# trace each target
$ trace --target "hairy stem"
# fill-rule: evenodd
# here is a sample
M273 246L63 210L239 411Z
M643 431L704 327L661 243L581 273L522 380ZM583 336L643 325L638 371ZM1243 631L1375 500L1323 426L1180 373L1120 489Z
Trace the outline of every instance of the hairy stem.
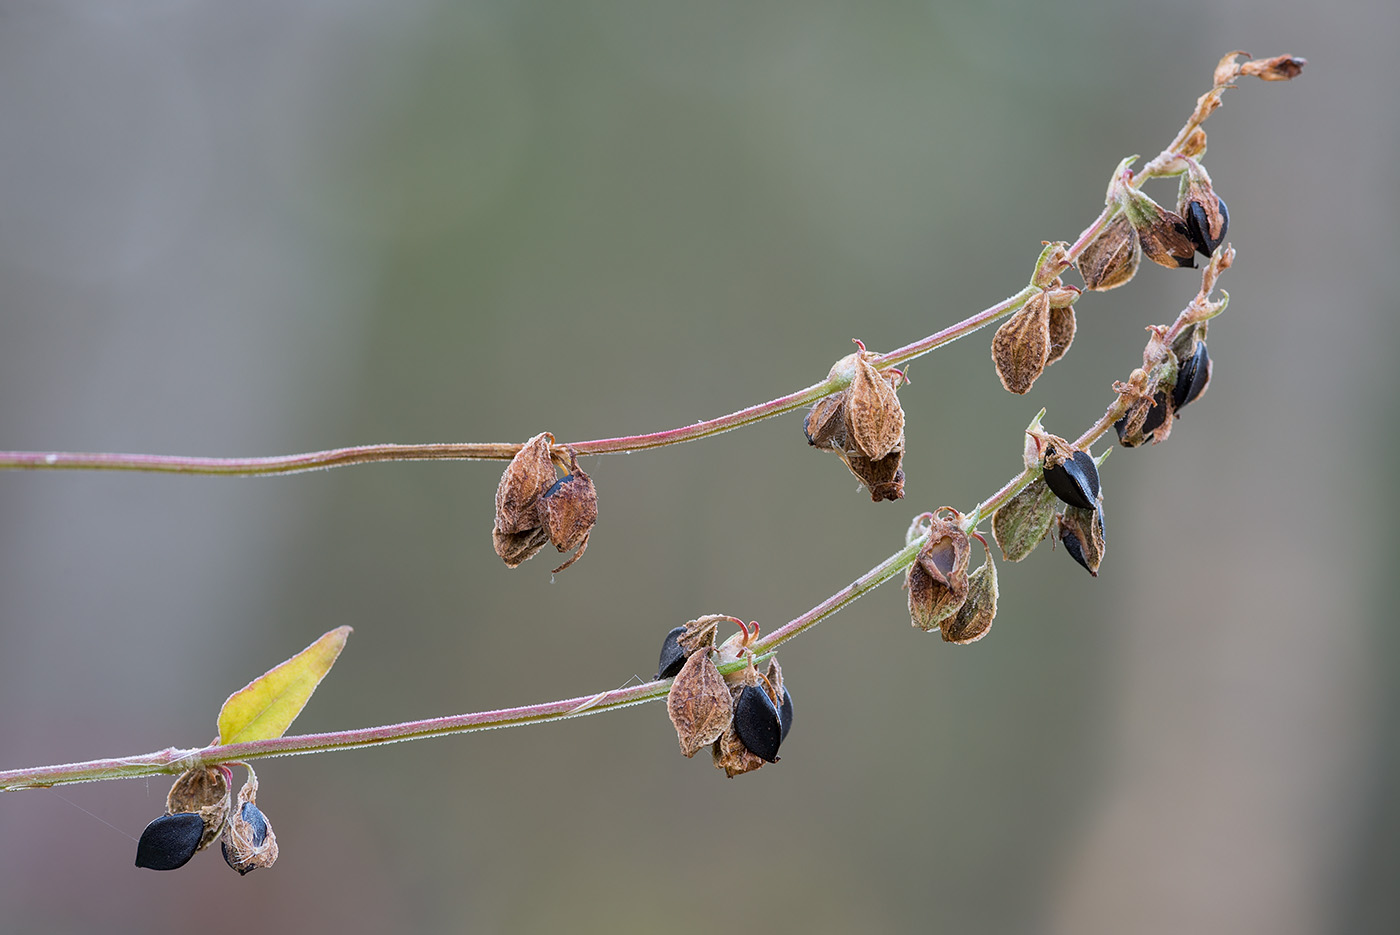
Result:
M448 460L509 460L521 447L520 443L433 443L367 445L272 457L233 458L85 452L0 451L0 470L103 470L205 475L257 476L287 474L359 464L392 461ZM571 449L581 455L638 451L697 440L751 424L807 406L850 385L850 376L834 376L806 388L717 418L661 432L557 444L559 453ZM1037 291L1029 287L947 328L879 357L876 366L882 369L906 363L984 327L1020 309ZM1214 110L1226 85L1207 91L1168 147L1128 181L1134 187L1140 187L1147 179L1175 174L1173 155ZM1069 261L1075 260L1121 209L1110 203L1067 250Z

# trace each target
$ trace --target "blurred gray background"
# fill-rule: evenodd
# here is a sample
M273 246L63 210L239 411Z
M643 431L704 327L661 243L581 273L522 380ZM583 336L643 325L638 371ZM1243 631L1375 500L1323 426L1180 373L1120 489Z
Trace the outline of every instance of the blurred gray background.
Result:
M1394 508L1397 198L1393 3L827 3L0 2L0 447L256 456L383 441L519 440L546 429L570 441L671 428L808 386L859 337L881 351L930 333L1020 288L1044 239L1071 239L1096 213L1117 160L1164 146L1228 49L1306 55L1312 64L1293 84L1246 83L1209 123L1209 168L1232 213L1231 309L1212 326L1213 386L1158 449L1115 452L1105 469L1110 551L1097 581L1049 546L1001 572L1001 612L989 639L962 649L911 629L899 586L888 585L781 651L797 717L780 764L728 782L702 758L683 760L660 704L572 722L260 764L261 802L282 842L277 868L240 879L208 852L174 875L133 869L134 837L163 808L164 778L0 795L0 908L7 931L160 932L273 930L551 932L719 931L1392 932L1399 930L1400 643L1391 606ZM1131 287L1081 301L1076 345L1024 398L999 389L984 331L912 365L905 501L872 505L835 458L807 450L798 413L695 445L589 460L603 511L586 558L551 584L552 551L510 572L489 545L497 463L393 464L258 480L80 474L0 473L0 769L207 743L224 696L337 624L356 633L294 730L345 728L586 694L651 676L665 630L708 611L781 625L897 549L915 512L975 503L1017 469L1022 427L1044 405L1050 429L1072 436L1097 417L1140 356L1145 324L1169 321L1197 290L1198 276L1146 265Z

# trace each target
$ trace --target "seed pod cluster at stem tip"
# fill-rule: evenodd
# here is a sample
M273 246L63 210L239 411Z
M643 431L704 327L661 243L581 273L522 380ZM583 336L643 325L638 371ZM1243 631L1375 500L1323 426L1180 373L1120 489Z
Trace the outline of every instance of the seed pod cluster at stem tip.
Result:
M770 659L765 674L755 668L750 647L759 634L758 623L747 625L740 620L723 615L707 615L667 632L659 657L659 678L675 669L674 680L667 696L667 707L682 753L688 758L709 745L715 764L731 777L760 768L765 762L776 762L778 749L791 728L793 705L776 658ZM741 631L719 646L715 645L716 626L721 621L737 622ZM720 674L717 663L731 662L746 658L747 666L727 677Z
M857 340L858 351L837 362L831 369L828 379L850 372L852 381L846 389L819 400L805 416L803 430L810 446L837 453L865 487L874 502L903 498L904 473L901 466L905 443L904 429L905 419L896 391L907 378L902 371L890 369L880 373L871 362L878 357Z

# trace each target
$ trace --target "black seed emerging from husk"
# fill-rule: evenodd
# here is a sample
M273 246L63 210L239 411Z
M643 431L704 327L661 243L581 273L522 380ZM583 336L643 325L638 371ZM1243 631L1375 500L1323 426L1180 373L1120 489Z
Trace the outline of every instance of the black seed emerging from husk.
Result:
M266 840L267 834L267 825L266 818L253 802L244 802L241 812L241 818L248 824L251 835L251 844L255 847L262 847ZM241 876L258 869L259 864L251 863L240 865L230 851L227 837L221 841L221 851L226 862L231 868L236 870Z
M792 724L793 708L790 692L785 689L780 714L781 729L780 738L780 743L786 739Z
M1229 218L1226 203L1217 197L1222 222L1220 236L1213 239L1209 233L1209 216L1204 206L1199 201L1193 201L1187 206L1186 221L1188 235L1196 248L1202 255L1210 257L1223 241L1228 231Z
M1173 402L1177 411L1200 396L1209 381L1210 369L1210 361L1205 342L1200 340L1192 357L1182 362L1179 368L1176 384L1173 390Z
M1092 457L1085 452L1076 451L1070 459L1057 466L1046 466L1043 472L1046 484L1057 497L1068 505L1084 509L1093 509L1100 489L1099 476Z
M748 750L765 761L776 763L778 750L782 740L782 726L779 714L766 692L760 686L748 685L741 693L735 706L733 725L740 739Z
M1159 390L1154 396L1154 405L1148 412L1143 422L1142 431L1145 440L1149 440L1153 434L1165 421L1167 414L1167 395L1165 390Z
M164 815L150 822L139 838L135 866L160 871L175 870L185 865L196 852L204 829L204 822L200 815L193 813L179 813L171 815Z
M665 638L660 654L658 672L656 676L656 680L671 678L677 675L683 667L687 657L677 639L687 631L683 625L669 631Z

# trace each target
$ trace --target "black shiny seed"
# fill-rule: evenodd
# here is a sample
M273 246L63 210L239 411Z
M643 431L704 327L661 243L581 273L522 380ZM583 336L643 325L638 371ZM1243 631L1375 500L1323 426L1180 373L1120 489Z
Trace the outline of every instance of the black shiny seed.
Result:
M1199 202L1193 201L1188 206L1186 220L1188 229L1187 233L1198 251L1209 258L1224 239L1228 229L1228 211L1224 201L1217 198L1222 222L1219 238L1211 238L1209 231L1209 218L1205 208Z
M260 847L265 843L267 832L267 824L264 814L251 802L245 802L241 811L242 818L249 826L253 846Z
M249 864L241 866L237 863L231 852L227 840L221 840L221 852L227 864L242 876L258 868L255 864Z
M1160 390L1153 396L1154 404L1145 417L1142 427L1143 440L1150 440L1156 429L1162 425L1167 415L1167 395L1165 390Z
M782 726L779 714L768 695L761 687L751 685L746 687L740 695L735 707L733 723L737 734L747 749L765 761L776 763L778 750L782 740Z
M792 701L790 692L785 689L780 714L781 729L780 738L780 743L786 739L792 724L793 710Z
M668 632L660 652L659 667L656 680L671 678L677 675L683 667L686 661L686 654L678 642L679 637L684 634L687 629L683 626L679 626Z
M1091 456L1084 452L1076 451L1072 458L1055 467L1046 466L1043 473L1047 486L1062 501L1072 506L1084 509L1093 509L1101 489L1097 468Z
M1194 400L1204 391L1209 379L1210 363L1206 345L1203 341L1197 343L1196 350L1191 358L1181 363L1178 372L1176 384L1173 390L1173 402L1177 411Z
M178 813L159 817L147 825L139 840L135 866L160 871L176 870L186 864L196 852L204 830L204 820L196 813Z
M1067 527L1061 527L1060 535L1061 541L1069 555L1079 564L1093 576L1097 578L1097 573L1090 569L1085 557L1079 537Z

